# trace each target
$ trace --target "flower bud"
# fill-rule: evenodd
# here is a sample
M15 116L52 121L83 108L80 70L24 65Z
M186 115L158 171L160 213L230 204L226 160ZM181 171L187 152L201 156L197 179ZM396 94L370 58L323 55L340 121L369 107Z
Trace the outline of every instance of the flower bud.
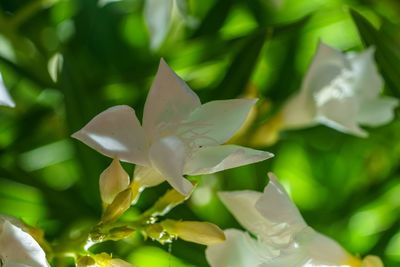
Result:
M175 235L184 240L190 242L206 245L211 245L220 243L225 241L225 235L223 231L219 227L214 224L208 222L186 221L182 221L166 220L160 223L166 231L171 234Z
M101 223L103 224L111 222L117 219L130 207L132 200L132 190L129 186L128 188L121 192L116 196L114 200L106 209L103 215Z
M362 263L362 267L384 267L384 265L379 257L371 255L369 255L363 259Z
M143 214L143 217L160 216L162 216L169 212L172 209L178 205L184 202L190 195L186 196L183 195L174 189L171 189L166 192L161 198L159 198L155 204Z
M78 267L97 267L95 260L92 257L88 256L82 256L77 260L76 265Z
M124 190L129 186L130 180L129 176L123 168L118 160L114 159L110 165L101 173L99 182L100 188L100 192L103 203L107 205L111 204L114 199L117 195L119 193Z
M94 255L93 257L96 262L97 265L95 266L104 267L134 267L134 265L120 259L114 259L109 255L106 253L102 253L100 254Z

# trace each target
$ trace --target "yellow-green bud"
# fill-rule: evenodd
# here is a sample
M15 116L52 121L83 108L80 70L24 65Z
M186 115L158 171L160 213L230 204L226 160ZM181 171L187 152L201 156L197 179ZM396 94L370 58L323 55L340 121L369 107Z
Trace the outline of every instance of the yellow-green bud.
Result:
M123 168L118 160L114 159L110 165L101 173L99 181L100 192L103 203L107 205L111 204L118 193L124 190L129 186L130 180L129 176Z
M225 241L225 235L223 231L219 227L214 224L208 222L188 221L182 221L166 220L160 223L166 231L170 234L175 235L184 240L190 242L206 245L211 245L220 243Z

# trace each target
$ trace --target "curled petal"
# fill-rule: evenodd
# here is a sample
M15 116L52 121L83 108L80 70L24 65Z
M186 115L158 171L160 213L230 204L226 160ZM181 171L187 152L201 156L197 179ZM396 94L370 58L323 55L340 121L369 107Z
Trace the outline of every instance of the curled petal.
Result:
M239 146L235 145L223 145L221 146L204 147L197 150L190 156L185 165L185 169L184 173L190 175L208 174L253 163L265 160L274 156L271 153Z
M143 165L148 165L148 160L147 155L148 147L144 132L135 114L135 112L130 106L123 105L110 108L97 115L85 126L80 130L71 136L81 141L92 148L105 155L112 158L117 158L123 161Z
M184 123L182 127L179 131L190 143L194 143L197 147L202 146L207 146L218 145L224 143L230 139L236 131L238 131L244 122L250 110L257 100L255 99L234 99L230 100L222 100L212 101L204 104L193 111Z
M186 84L183 80L178 77L170 68L163 59L161 59L157 74L147 97L144 109L143 126L150 141L154 141L162 136L173 135L179 123L184 119L195 109L201 105L199 98Z
M165 137L152 144L152 145L149 151L149 157L151 161L152 165L176 190L184 195L188 195L192 191L193 186L190 182L183 177L183 169L186 156L185 146L181 140L174 136L168 136L170 137Z

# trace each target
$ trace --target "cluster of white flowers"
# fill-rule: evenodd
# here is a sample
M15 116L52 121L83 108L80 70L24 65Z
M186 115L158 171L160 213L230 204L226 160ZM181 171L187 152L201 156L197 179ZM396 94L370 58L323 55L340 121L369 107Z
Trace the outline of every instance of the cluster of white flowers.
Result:
M229 229L225 231L227 238L226 242L208 247L206 252L207 258L212 267L241 267L245 266L260 267L280 267L284 266L303 267L379 267L383 266L379 259L369 256L362 261L352 256L333 240L317 232L307 225L296 206L292 203L284 188L280 185L277 179L273 174L269 174L270 180L263 193L252 191L223 192L219 193L221 200L242 226L256 236L256 238L251 237L248 233L234 229Z
M117 196L131 185L130 177L122 168L119 161L136 164L133 180L140 190L166 182L183 195L188 196L194 187L183 175L208 174L268 159L274 155L270 153L230 144L224 145L242 125L256 100L248 99L218 100L202 104L196 94L162 60L146 101L141 125L133 109L128 106L118 106L112 107L99 114L72 136L113 160L112 164L100 175L100 191L104 205L110 205ZM280 267L284 266L299 267L378 267L383 266L377 257L367 257L363 261L351 255L333 240L317 232L307 225L300 213L276 178L270 173L270 181L263 193L251 191L221 192L219 196L241 225L255 236L232 228L225 231L226 239L223 243L200 241L208 246L206 253L207 259L212 267ZM383 83L373 62L373 50L369 49L363 53L345 55L325 45L321 44L299 92L286 103L283 110L283 128L296 128L322 123L341 131L365 137L366 133L357 124L376 126L389 122L393 117L393 110L399 101L392 98L379 96ZM49 267L45 253L39 244L18 220L0 216L0 267ZM105 254L83 256L78 261L78 266L133 266L128 263ZM0 76L0 105L15 106L4 86ZM198 225L212 232L216 229L195 222L183 223L185 236L189 236L186 225ZM171 228L179 224L170 220Z

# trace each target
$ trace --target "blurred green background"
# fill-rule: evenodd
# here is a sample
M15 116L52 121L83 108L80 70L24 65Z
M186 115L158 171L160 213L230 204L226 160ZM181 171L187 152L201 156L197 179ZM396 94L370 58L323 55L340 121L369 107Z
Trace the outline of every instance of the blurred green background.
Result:
M44 229L49 241L57 240L75 228L97 221L102 211L98 190L98 176L109 164L110 160L71 138L71 134L82 127L96 114L113 105L126 104L134 107L140 119L147 93L161 57L199 94L202 102L218 99L233 98L251 93L261 99L258 104L262 112L255 124L260 124L274 114L288 97L298 89L319 40L342 50L359 50L374 44L379 68L386 81L385 94L400 97L400 1L393 0L190 0L185 14L174 13L172 24L160 49L150 49L150 36L145 23L144 0L101 1L93 0L0 0L0 71L9 90L17 105L15 109L0 107L0 213L15 216ZM240 227L216 197L217 190L253 189L261 191L267 182L267 171L274 171L289 191L308 223L318 230L336 239L347 249L356 255L375 254L381 256L388 267L400 265L400 123L397 109L396 119L384 127L369 129L370 137L362 140L321 126L299 131L282 132L276 144L261 148L274 153L276 157L265 162L203 177L192 177L200 183L191 199L169 213L166 217L212 221L223 228ZM105 243L95 248L129 260L139 267L207 266L204 254L205 247L181 241L163 246L137 235L125 241ZM150 206L169 186L164 184L145 191L136 207L130 210L126 216L132 216ZM131 174L133 166L124 165Z

